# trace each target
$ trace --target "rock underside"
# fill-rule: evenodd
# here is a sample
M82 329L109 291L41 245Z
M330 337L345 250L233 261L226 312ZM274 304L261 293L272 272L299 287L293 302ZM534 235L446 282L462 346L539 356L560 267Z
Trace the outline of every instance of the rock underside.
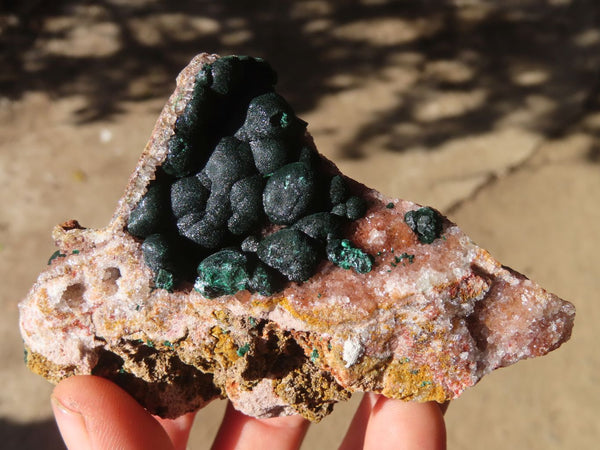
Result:
M205 53L195 58L179 76L177 88L163 111L109 226L99 230L83 229L75 220L56 227L53 234L59 251L20 306L27 365L52 382L77 374L94 374L109 378L127 390L152 413L172 418L201 407L215 398L229 398L237 409L256 418L298 414L317 422L331 411L335 402L346 399L354 392L376 392L395 399L442 402L453 399L491 370L551 351L570 338L575 308L516 272L501 265L438 212L407 201L391 199L345 178L350 197L362 200L366 210L342 224L338 235L323 237L323 257L312 262L310 274L291 274L260 253L273 234L299 226L295 223L260 223L252 245L233 226L227 245L234 243L235 253L274 273L275 284L259 288L246 280L238 291L230 293L221 285L207 287L201 268L220 249L203 247L198 273L202 283L184 275L173 285L173 275L161 266L150 267L143 243L155 238L131 234L131 217L168 157L169 143L176 134L176 122L190 102L200 72L218 59ZM339 174L332 164L317 155L320 173L333 180ZM339 261L344 251L359 255L359 265ZM302 135L303 144L314 150L310 136ZM169 276L166 285L157 274ZM302 163L285 161L295 167Z

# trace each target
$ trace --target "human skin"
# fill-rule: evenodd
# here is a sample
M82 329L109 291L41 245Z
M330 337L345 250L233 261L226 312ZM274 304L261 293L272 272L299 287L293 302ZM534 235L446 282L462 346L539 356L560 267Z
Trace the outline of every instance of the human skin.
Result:
M185 450L195 414L190 413L173 420L161 419L151 415L128 394L110 381L94 376L74 376L60 382L54 390L51 400L56 420L65 443L70 450L138 449ZM437 450L446 448L446 436L443 415L444 406L433 402L424 403L406 402L386 398L376 394L365 394L341 444L340 450L371 449L406 449ZM256 449L256 442L266 442L271 450L299 449L310 423L300 416L294 416L265 419L252 418L237 411L229 404L212 446L213 450L235 450Z

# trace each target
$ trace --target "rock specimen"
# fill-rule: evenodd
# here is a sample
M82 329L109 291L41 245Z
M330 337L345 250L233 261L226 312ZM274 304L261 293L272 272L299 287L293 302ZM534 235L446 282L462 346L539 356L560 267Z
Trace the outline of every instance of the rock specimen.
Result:
M549 352L569 338L574 320L574 307L496 261L435 209L388 198L341 175L335 166L317 153L304 123L275 91L276 74L260 59L201 54L184 69L108 227L97 230L84 229L74 220L56 227L53 234L58 249L19 309L28 367L53 382L75 374L94 374L109 378L129 392L152 413L171 418L201 407L214 398L229 398L238 409L257 418L298 414L316 422L331 411L334 404L357 391L374 391L393 398L421 401L453 399L491 370Z

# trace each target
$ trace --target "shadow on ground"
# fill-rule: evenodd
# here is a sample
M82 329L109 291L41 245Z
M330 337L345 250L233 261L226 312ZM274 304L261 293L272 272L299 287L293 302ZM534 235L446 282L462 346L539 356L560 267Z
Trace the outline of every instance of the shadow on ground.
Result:
M278 69L283 92L300 114L313 108L323 96L357 88L390 65L417 74L408 91L402 91L392 106L371 116L341 152L341 157L361 157L365 143L384 133L386 149L400 151L416 143L430 149L449 138L480 134L502 125L507 115L516 110L538 108L524 126L551 135L575 118L597 92L600 45L600 5L596 0L507 2L491 8L487 2L387 1L343 0L288 3L275 0L192 1L166 2L147 0L55 1L2 1L0 41L4 49L0 57L0 94L14 100L31 90L42 90L54 96L84 95L85 105L77 114L77 120L83 122L106 118L120 111L124 102L167 96L173 88L175 74L199 51L255 54L266 58ZM598 158L597 149L589 157Z
M0 419L0 436L2 436L2 449L7 450L34 449L57 450L65 450L65 446L61 438L54 420L48 420L23 424L14 423L4 419Z

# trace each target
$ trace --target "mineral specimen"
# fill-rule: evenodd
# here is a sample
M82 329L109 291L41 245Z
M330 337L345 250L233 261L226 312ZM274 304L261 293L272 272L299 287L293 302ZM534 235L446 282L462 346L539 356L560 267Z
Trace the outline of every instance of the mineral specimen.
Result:
M276 74L261 59L201 54L184 69L108 227L97 230L84 229L75 220L56 227L53 236L59 249L22 304L20 324L29 368L53 382L75 374L96 374L115 381L154 414L174 418L218 398L229 398L238 409L256 418L300 414L316 422L332 410L333 404L359 391L372 391L394 398L420 401L453 399L494 369L549 352L570 338L575 308L495 260L436 210L406 201L390 199L343 176L333 164L318 154L303 122L274 88Z

